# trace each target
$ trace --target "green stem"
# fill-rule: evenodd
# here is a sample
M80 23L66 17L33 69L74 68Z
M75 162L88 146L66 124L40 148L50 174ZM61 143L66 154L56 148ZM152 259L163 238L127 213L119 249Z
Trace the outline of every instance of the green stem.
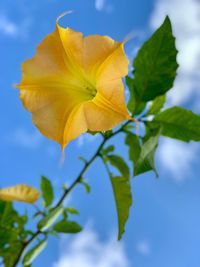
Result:
M38 206L36 204L32 204L35 209L36 209L37 213L39 213L41 215L46 216L46 213L45 212L40 210Z
M91 157L89 161L85 162L84 166L77 177L71 185L65 190L63 194L59 200L53 208L57 208L58 206L62 205L64 201L68 195L81 181L82 177L87 170L88 168L95 160L100 154L101 150L107 141L118 134L124 131L124 127L133 122L130 120L124 124L116 131L109 136L107 137L103 136L103 139L93 156ZM38 230L31 236L31 238L24 243L24 245L21 250L13 265L13 267L16 267L25 251L26 251L28 247L42 232Z
M109 176L110 178L112 175L112 174L107 163L106 162L103 157L101 157L102 161Z
M69 188L66 189L64 193L61 197L60 199L55 206L55 208L59 206L63 203L67 196L77 184L79 184L81 180L83 175L86 171L88 168L99 155L99 153L108 139L105 139L105 137L99 146L96 152L91 158L90 160L85 163L83 168L77 177L74 181Z
M25 242L22 248L15 261L13 264L13 267L16 267L18 263L19 263L22 256L28 247L41 233L38 229L31 237L28 241Z

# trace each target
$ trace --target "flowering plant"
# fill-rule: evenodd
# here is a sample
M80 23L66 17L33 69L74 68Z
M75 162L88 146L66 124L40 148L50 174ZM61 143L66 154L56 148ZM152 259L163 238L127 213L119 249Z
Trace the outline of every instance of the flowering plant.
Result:
M22 81L18 86L20 93L20 98L26 110L32 113L33 122L43 135L59 143L63 152L69 142L85 132L92 134L100 134L102 139L97 149L89 159L81 157L83 165L76 178L70 186L62 188L63 192L56 203L54 199L54 189L50 180L43 176L41 178L41 197L43 201L43 207L38 207L33 217L37 220L36 231L27 230L25 226L28 221L27 215L21 216L13 206L12 201L21 201L31 203L37 202L40 193L35 189L27 185L20 185L0 189L0 255L6 267L15 267L22 261L24 266L30 266L35 259L47 244L49 235L63 233L78 233L83 229L78 223L69 219L71 213L78 214L77 209L66 207L64 201L76 186L83 185L89 194L90 186L84 179L84 175L95 160L99 157L106 169L111 182L115 199L118 218L118 240L122 237L132 203L131 178L149 171L154 171L156 176L158 176L154 161L155 152L158 146L160 136L165 136L187 142L192 141L200 141L200 117L191 111L178 107L165 108L166 97L167 93L173 86L178 66L176 59L177 53L170 20L167 16L162 26L143 44L133 62L133 72L128 75L128 60L125 54L123 42L115 42L111 37L95 35L83 37L82 33L76 32L69 28L62 28L56 21L56 29L44 39L38 47L34 57L24 62L22 68ZM117 153L111 140L119 134L123 134L125 143L128 147L129 159L133 166L133 174L128 163ZM127 106L125 102L123 77L126 77L126 85L130 94ZM118 175L113 174L113 168L117 169ZM140 130L142 125L145 130Z

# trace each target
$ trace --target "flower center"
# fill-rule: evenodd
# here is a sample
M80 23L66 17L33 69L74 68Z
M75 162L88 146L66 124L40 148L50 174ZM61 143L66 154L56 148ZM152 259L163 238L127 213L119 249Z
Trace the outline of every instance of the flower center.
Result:
M95 97L97 92L96 88L90 85L91 86L86 86L86 88L87 92L92 96L93 99Z

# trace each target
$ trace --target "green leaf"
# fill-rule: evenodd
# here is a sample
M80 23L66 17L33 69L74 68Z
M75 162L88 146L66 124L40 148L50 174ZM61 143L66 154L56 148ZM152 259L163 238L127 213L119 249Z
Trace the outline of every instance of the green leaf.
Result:
M141 146L139 141L139 137L137 135L130 133L126 135L126 137L125 142L127 146L128 144L129 150L129 159L133 162L134 166L136 164L140 154L141 150Z
M67 209L66 207L66 211L72 214L77 215L79 214L78 210L76 210L76 209L72 207L68 207Z
M39 254L43 251L47 244L47 240L46 239L42 241L34 247L24 256L23 261L24 266L29 266Z
M126 85L127 85L129 89L132 88L133 84L133 79L131 77L127 76L125 78Z
M134 170L134 174L135 176L146 172L152 170L154 171L157 177L158 177L158 174L155 167L154 160L155 152L158 145L159 138L161 133L161 130L159 129L155 132L157 133L153 136L150 136L148 140L141 146L141 151L137 161L136 161Z
M4 248L3 250L0 250L0 256L3 260L4 265L1 266L9 267L13 267L15 263L18 258L19 253L20 253L23 246L23 244L18 241L11 243L11 246L9 247Z
M25 228L25 225L27 221L27 216L25 215L20 216L18 213L14 208L11 202L8 202L0 201L0 256L2 259L5 267L13 267L16 260L22 248L24 243L23 243L26 239L29 233L28 232Z
M105 132L102 132L104 136L106 139L110 137L112 134L112 130L109 130Z
M86 193L90 193L91 191L91 187L90 186L85 179L82 178L80 181L80 183L84 186Z
M39 217L39 216L43 216L42 215L41 211L37 211L33 216L32 218L35 219Z
M141 103L137 101L136 96L136 94L134 86L134 79L128 76L126 78L126 83L129 89L130 95L129 100L127 106L129 110L132 114L137 115L141 113L142 113L142 112L145 108L146 107L146 103L142 102Z
M125 225L127 220L129 216L129 211L132 204L132 198L130 182L126 177L118 177L120 176L115 177L111 175L110 176L110 177L114 194L117 212L118 218L118 240L120 240L124 232Z
M166 95L161 95L163 96L159 96L156 98L155 99L152 103L148 112L147 115L153 115L158 113L163 107L166 101Z
M45 231L52 226L57 219L63 212L64 210L62 206L60 206L52 210L44 217L39 221L37 226L38 228L38 230L43 231L41 232Z
M200 141L200 116L195 114L191 111L180 107L174 107L172 108L166 109L166 110L160 113L154 118L153 122L148 124L149 127L156 127L159 125L163 126L162 127L162 135L181 140L187 142L192 140L195 141Z
M105 158L106 161L110 161L108 162L114 167L118 169L122 176L123 176L127 179L129 179L130 175L129 168L125 161L124 162L123 158L118 155L107 155Z
M53 230L60 233L77 233L81 231L82 229L82 228L78 223L71 221L61 220L63 221L60 221L54 225Z
M41 178L40 188L41 186L42 196L44 200L44 206L46 207L50 206L54 198L54 194L52 185L50 181L50 180L43 176Z
M95 135L99 133L98 131L91 131L89 130L86 132L94 136Z
M168 90L172 88L178 66L177 61L176 63L177 51L175 45L175 39L172 33L172 29L171 24L169 17L166 17L165 21L161 26L144 44L139 51L137 56L135 59L133 64L134 68L134 77L133 86L135 94L137 106L142 102L147 102L156 98L157 96L165 94Z
M80 156L77 158L86 164L87 162L87 161L84 157Z
M111 145L107 146L108 147L102 149L101 151L102 155L106 155L114 151L115 148L114 145Z
M129 89L130 95L127 107L128 107L129 111L132 112L135 110L136 103L136 99L133 85L133 79L131 77L127 76L126 79L126 83Z
M131 130L136 128L136 126L131 124L128 124L124 126L123 129L125 132L131 132Z
M139 139L138 136L131 133L130 133L126 136L125 143L128 145L129 149L129 158L133 163L134 174L135 176L150 170L155 169L151 167L155 165L152 164L153 161L154 153L151 154L147 156L144 160L140 162L139 159L141 154L142 148L142 144L141 144ZM157 171L156 174L157 176Z

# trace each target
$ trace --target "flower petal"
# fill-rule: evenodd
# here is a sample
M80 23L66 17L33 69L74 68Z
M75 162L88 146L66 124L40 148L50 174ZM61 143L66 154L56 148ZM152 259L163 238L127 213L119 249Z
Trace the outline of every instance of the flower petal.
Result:
M56 29L54 32L50 34L38 45L35 57L26 61L22 64L22 71L23 75L22 79L21 86L38 82L44 82L47 77L49 82L54 81L60 81L61 78L66 80L66 76L71 76L70 71L66 63L66 59L65 52L61 43L59 34Z
M102 86L109 81L110 81L121 78L127 75L128 73L128 66L129 62L128 59L125 54L124 49L124 43L118 43L117 47L115 49L104 62L103 62L98 71L97 78L97 86Z
M71 71L75 72L76 75L78 70L80 76L84 75L82 68L83 58L83 34L80 32L76 32L69 28L65 28L61 27L57 22L57 30L59 34L61 42L68 60L67 61L68 66L70 66Z
M88 130L88 126L87 121L85 116L84 107L84 103L81 104L76 106L72 111L69 117L65 126L64 131L62 143L62 150L64 150L65 146L72 140L76 138L80 135Z
M31 91L27 90L22 90L20 96L24 106L31 112L32 112L32 116L33 122L43 134L47 137L56 141L62 145L63 139L63 135L66 122L71 112L76 105L83 101L88 100L88 96L79 92L74 92L69 93L65 92L56 92L56 90L51 90L45 87L38 87L37 89Z
M118 43L116 42L111 38L107 36L91 35L93 36L88 36L84 38L83 59L83 66L85 70L89 75L93 75L94 79L98 69L104 61L111 55L118 45Z
M33 59L28 60L23 63L23 75L22 82L17 86L20 90L20 97L25 108L32 113L33 122L45 136L62 144L64 129L67 119L67 118L74 107L81 102L91 99L93 98L88 92L85 82L80 73L76 72L71 66L71 62L72 58L69 58L64 48L60 38L60 34L57 28L54 32L46 37L38 47L36 54ZM68 37L76 35L72 31L68 32Z
M38 200L39 196L39 192L34 188L26 185L16 185L16 186L0 189L0 199L6 201L17 201L24 202L33 203Z
M105 131L110 130L128 118L128 116L127 115L112 109L108 108L108 103L104 103L103 101L99 99L101 97L97 96L94 100L86 102L85 105L85 112L88 124L88 130L95 131Z
M109 104L111 109L117 110L124 114L128 115L128 113L125 101L124 94L124 87L123 83L121 79L115 79L117 80L112 80L103 84L104 85L98 85L97 87L97 91L100 93L98 94L102 96L109 101Z
M88 101L75 108L71 114L65 128L62 148L65 149L64 148L69 142L88 130L95 131L105 131L109 130L113 128L126 119L126 117L113 111L108 110L110 109L103 108L98 105L92 101Z
M125 120L131 118L127 111L125 107L122 106L118 107L109 101L98 92L96 96L92 101L87 101L77 106L73 110L70 115L66 124L64 132L62 148L64 148L69 142L88 130L95 131L105 131L109 130L113 128Z

